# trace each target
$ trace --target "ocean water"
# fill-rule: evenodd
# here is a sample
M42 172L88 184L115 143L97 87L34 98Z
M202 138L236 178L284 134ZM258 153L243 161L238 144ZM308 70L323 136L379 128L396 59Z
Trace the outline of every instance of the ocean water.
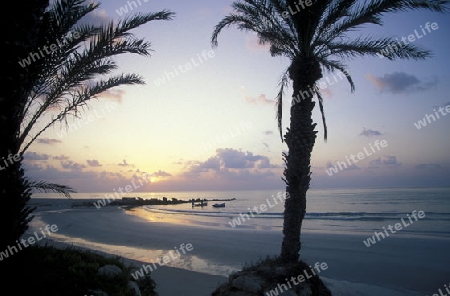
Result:
M365 234L383 231L383 227L393 226L397 223L406 223L398 233L399 236L450 237L450 187L438 187L434 188L395 188L373 189L310 189L307 194L307 212L302 228L303 232L343 233L348 234ZM186 201L197 198L210 200L205 207L192 207L191 203L175 205L165 205L145 206L140 210L133 213L150 221L198 225L223 228L272 229L281 229L283 224L283 217L284 205L282 197L284 192L280 191L260 190L249 191L220 191L186 192L132 193L126 197L140 197L144 199L168 197L168 199L175 198ZM54 194L33 194L31 205L49 205L60 208L68 208L72 203L89 202L95 202L104 198L106 193L77 193L69 200ZM236 200L225 201L225 208L215 208L211 205L223 201L210 201L214 199L232 199ZM411 217L413 211L423 211L424 217L417 220Z

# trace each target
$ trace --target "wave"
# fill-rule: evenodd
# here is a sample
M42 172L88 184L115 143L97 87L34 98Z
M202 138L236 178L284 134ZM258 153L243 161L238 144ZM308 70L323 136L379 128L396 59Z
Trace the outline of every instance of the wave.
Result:
M390 213L377 212L307 212L305 216L305 220L330 220L353 221L398 221L403 218L407 221L407 214L411 215L411 212L388 212ZM284 215L282 212L267 212L259 214L253 212L221 211L193 210L167 209L156 208L145 206L144 208L148 211L162 214L175 215L203 216L208 217L223 217L232 219L241 216L248 215L253 218L258 219L282 219ZM426 217L423 219L431 219L434 221L450 221L450 213L425 212Z

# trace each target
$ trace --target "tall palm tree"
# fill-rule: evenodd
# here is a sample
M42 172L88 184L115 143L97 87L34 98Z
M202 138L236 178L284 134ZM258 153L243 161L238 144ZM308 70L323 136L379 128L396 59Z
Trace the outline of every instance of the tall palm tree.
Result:
M255 32L261 44L269 44L271 56L282 56L290 59L290 64L280 80L280 90L277 97L277 114L278 126L282 140L282 108L283 94L288 83L292 83L293 92L290 110L290 125L283 137L289 152L282 155L286 165L283 178L288 196L285 203L281 260L287 262L298 260L301 247L300 237L301 227L306 211L306 195L311 179L311 155L316 137L315 124L312 119L312 112L315 105L314 97L318 101L324 127L324 140L327 140L327 130L321 93L317 83L323 76L323 71L337 72L345 76L353 93L355 86L343 60L349 58L375 56L391 45L399 45L393 36L381 38L370 36L350 37L349 34L365 25L383 25L382 16L386 14L423 9L438 12L446 12L448 0L375 0L369 1L347 0L316 0L306 1L284 0L237 0L232 3L233 11L222 19L215 27L212 34L212 46L218 46L218 37L224 28L235 24L239 30ZM389 52L387 56L388 60L403 59L421 60L430 56L430 52L410 43Z
M13 152L18 150L17 133L20 128L21 122L18 117L19 111L26 102L26 91L23 87L27 82L26 76L28 71L20 66L17 62L21 55L25 55L36 46L38 34L42 16L49 3L49 0L26 0L22 2L14 1L9 4L8 17L1 18L2 27L8 29L4 30L1 42L2 53L0 61L2 87L0 89L0 156L2 160L0 170L0 224L2 228L2 235L0 235L0 250L4 251L7 246L14 243L26 230L31 209L26 206L31 195L21 163L16 161L4 163L3 159L7 159ZM8 270L7 266L2 261L1 268ZM9 270L1 274L9 274Z
M160 20L171 20L175 13L165 10L156 13L136 14L115 22L98 25L84 23L84 17L98 8L101 4L86 0L56 0L49 6L48 2L42 1L46 6L32 5L34 11L28 8L24 23L28 25L19 35L6 40L6 44L11 50L11 55L6 62L14 75L2 81L10 81L11 85L6 87L9 92L2 89L4 93L0 103L8 109L1 109L2 118L0 118L2 135L8 144L7 149L2 149L0 157L6 157L10 154L20 156L20 160L11 165L11 169L4 172L11 180L11 184L22 183L22 187L16 186L12 192L8 192L7 198L14 201L16 206L12 209L1 207L0 216L5 217L11 236L1 236L0 247L2 252L7 245L14 245L27 228L33 209L27 206L30 195L30 187L40 190L61 192L67 196L73 191L70 187L41 181L29 181L24 178L24 171L20 169L23 155L34 141L47 129L58 122L64 124L71 117L76 117L88 103L102 93L114 87L124 85L145 84L143 78L136 74L124 74L108 75L119 67L113 58L121 54L130 53L150 57L150 43L133 35L130 31L151 21ZM21 47L15 46L21 42L25 44ZM0 192L4 192L3 187L3 183ZM12 169L17 169L20 174ZM39 12L36 7L41 8Z

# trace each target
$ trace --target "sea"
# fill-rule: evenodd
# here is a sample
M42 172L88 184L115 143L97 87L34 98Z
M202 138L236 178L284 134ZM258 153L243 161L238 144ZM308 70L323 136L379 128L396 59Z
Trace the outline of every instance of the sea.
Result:
M450 187L419 187L413 188L316 189L312 188L308 190L306 215L302 227L302 232L356 234L364 234L383 231L383 227L387 228L398 223L405 223L412 226L402 227L401 236L450 238ZM143 193L139 192L130 193L125 197L139 197L144 199L163 198L189 201L193 199L208 199L208 204L203 207L193 207L191 203L187 203L172 205L154 205L144 206L140 212L143 217L150 220L171 223L179 223L224 228L282 229L283 222L284 203L282 197L286 195L283 191L269 190L240 190L242 191L160 192ZM112 193L76 193L69 199L56 194L35 193L29 204L38 206L42 205L69 209L74 204L93 203L103 199ZM218 208L212 207L216 203L225 203L225 207ZM416 222L413 212L418 218Z

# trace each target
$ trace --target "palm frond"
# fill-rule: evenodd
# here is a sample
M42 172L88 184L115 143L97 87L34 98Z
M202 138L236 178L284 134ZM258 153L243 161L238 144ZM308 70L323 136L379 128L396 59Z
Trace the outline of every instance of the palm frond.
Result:
M355 88L355 85L353 80L351 76L347 70L345 69L345 65L340 62L335 60L331 60L322 58L318 58L319 61L324 68L330 72L336 71L336 70L343 74L346 78L351 88L351 92L354 92Z
M393 38L376 38L368 36L364 38L356 38L348 42L332 42L327 44L317 55L324 57L333 56L338 56L342 58L347 58L362 57L367 55L372 56L378 55L384 52L388 52L387 58L392 60L396 58L407 59L412 59L416 60L423 59L430 57L431 53L429 50L422 49L418 46L411 44L401 44Z
M68 186L44 181L36 181L32 180L34 181L29 181L29 188L32 189L39 191L37 192L42 192L46 193L51 192L58 193L63 195L67 198L71 198L71 193L76 193L76 191L72 188Z
M323 98L321 94L320 89L316 86L314 87L314 91L317 96L319 104L319 106L321 114L324 131L324 140L326 143L327 139L327 128L325 116L323 104Z
M284 142L283 138L282 129L282 117L283 113L282 111L283 105L283 101L284 89L288 86L289 82L289 76L288 71L285 71L280 80L279 83L280 90L279 91L276 98L276 110L277 108L276 114L276 118L280 135L281 141Z
M33 87L29 93L29 98L21 115L22 125L19 140L23 153L39 135L56 121L63 120L64 116L77 112L77 108L84 106L89 99L110 88L122 85L139 84L144 84L143 78L136 75L121 75L103 79L99 79L119 68L113 58L122 54L129 53L144 56L150 56L151 48L151 43L134 36L130 31L153 20L171 20L175 14L167 10L151 13L140 13L124 18L116 23L112 22L99 26L78 24L82 18L99 7L99 3L89 3L85 0L56 0L44 15L43 27L40 34L40 46L58 44L57 48L30 65L30 77ZM44 128L30 134L38 120L51 109L56 110L62 110L57 116L43 124ZM76 38L65 38L76 33ZM31 140L25 143L26 138Z

